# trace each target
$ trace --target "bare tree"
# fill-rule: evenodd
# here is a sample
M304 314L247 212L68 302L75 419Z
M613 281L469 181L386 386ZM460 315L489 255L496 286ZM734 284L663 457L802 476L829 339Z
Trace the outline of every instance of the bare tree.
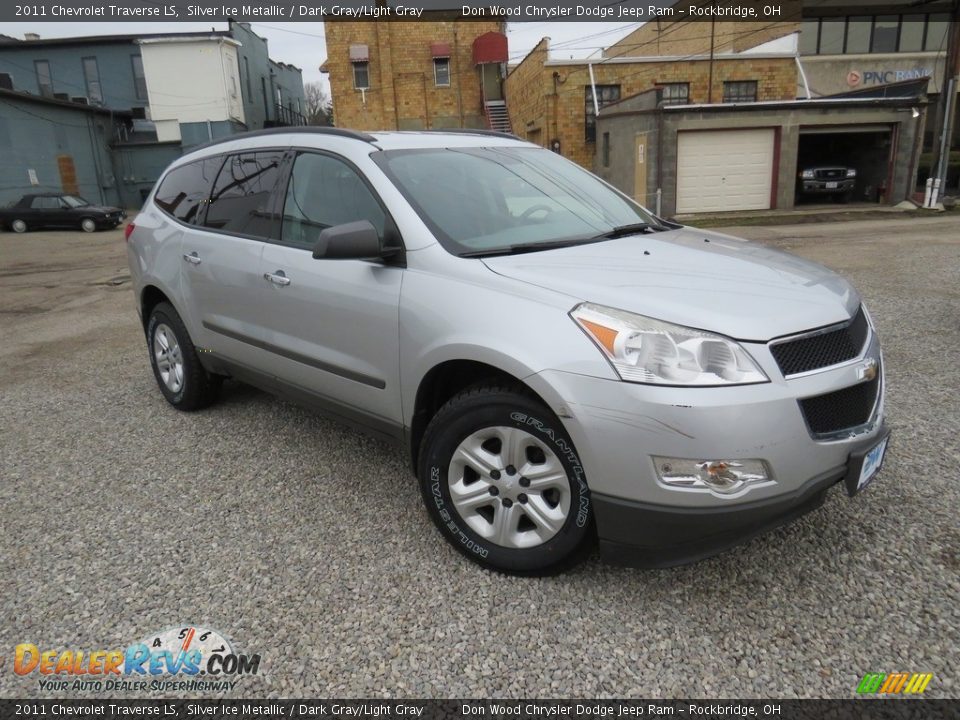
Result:
M310 82L305 85L305 116L309 125L320 126L330 126L333 122L333 114L332 103L320 82Z

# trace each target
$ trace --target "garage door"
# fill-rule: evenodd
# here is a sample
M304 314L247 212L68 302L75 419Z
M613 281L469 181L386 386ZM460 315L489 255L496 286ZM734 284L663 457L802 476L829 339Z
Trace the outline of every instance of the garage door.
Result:
M715 211L769 209L772 185L774 146L774 129L752 129L750 130L686 131L678 133L677 196L677 213L710 212Z

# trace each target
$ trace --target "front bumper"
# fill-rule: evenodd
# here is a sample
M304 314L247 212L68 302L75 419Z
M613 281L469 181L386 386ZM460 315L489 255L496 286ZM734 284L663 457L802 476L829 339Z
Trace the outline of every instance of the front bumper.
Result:
M573 440L590 486L599 540L608 557L642 566L671 565L706 557L786 522L819 506L829 488L847 476L851 457L877 445L887 431L883 421L885 383L882 374L868 423L824 437L812 435L798 400L831 393L863 382L860 372L868 359L882 366L878 341L872 331L864 351L855 361L785 379L766 344L743 343L770 379L770 383L714 388L656 387L551 370L527 378L527 382L553 407ZM763 459L770 467L775 482L760 483L724 497L706 490L672 487L659 478L653 456L702 460Z
M855 183L853 178L848 180L803 180L799 191L805 194L835 194L839 193L850 192L854 189ZM829 187L828 184L834 184L834 187Z
M591 496L598 529L602 528L599 549L606 560L619 565L648 568L668 567L696 561L719 553L794 520L821 506L829 489L853 474L854 484L860 468L859 462L849 462L845 468L832 470L810 480L794 491L771 499L745 503L730 507L681 508L652 505L596 494ZM864 452L878 443L878 437L860 442L851 457L861 459ZM889 434L884 425L879 435L880 439Z

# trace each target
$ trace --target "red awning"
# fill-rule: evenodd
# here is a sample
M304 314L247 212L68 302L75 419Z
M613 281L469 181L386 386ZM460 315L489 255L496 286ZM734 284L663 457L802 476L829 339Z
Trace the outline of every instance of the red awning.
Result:
M472 47L474 64L498 63L507 62L508 58L508 50L507 37L501 33L491 31L477 37L474 41Z
M450 43L434 42L431 45L431 54L433 58L447 58L451 57Z
M367 45L363 44L354 44L349 46L349 56L350 62L367 62L369 59L369 50Z

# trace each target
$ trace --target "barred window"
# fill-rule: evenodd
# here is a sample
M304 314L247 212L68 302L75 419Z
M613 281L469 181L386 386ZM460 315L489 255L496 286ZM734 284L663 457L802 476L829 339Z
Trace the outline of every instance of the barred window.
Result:
M725 81L723 85L723 103L734 103L757 102L757 81L751 80L749 81Z
M689 83L683 82L681 83L669 83L661 85L662 91L662 101L663 105L676 105L689 104Z

